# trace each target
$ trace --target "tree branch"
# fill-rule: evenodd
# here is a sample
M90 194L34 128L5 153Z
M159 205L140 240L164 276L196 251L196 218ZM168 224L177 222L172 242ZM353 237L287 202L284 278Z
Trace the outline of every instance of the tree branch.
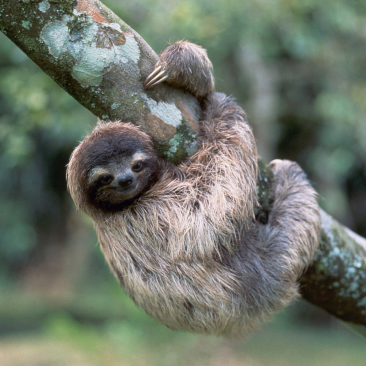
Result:
M101 119L128 121L138 125L151 136L162 156L176 163L195 151L194 137L198 130L197 122L200 116L200 109L197 100L192 95L165 85L161 85L147 92L143 87L143 81L153 69L158 58L154 51L139 35L99 1L95 0L71 0L55 1L26 0L20 1L10 0L0 0L0 30L22 49L25 53L63 88L84 106Z
M322 223L321 230L320 249L314 257L313 262L300 280L301 287L301 291L303 298L316 305L324 309L331 314L346 322L362 325L364 334L366 335L366 240L340 224L330 216L321 210Z
M129 121L138 125L151 136L162 156L176 163L195 152L195 135L198 130L198 121L201 113L198 102L193 96L165 85L161 85L150 91L143 90L143 81L153 69L158 57L138 34L101 3L96 0L26 0L20 1L10 0L0 0L0 29L65 90L97 116L103 119ZM322 212L322 231L320 249L307 271L300 280L302 294L305 299L326 310L333 315L351 324L360 333L366 334L366 240L343 227L328 215ZM272 172L260 161L260 176L258 182L258 195L262 208L256 215L265 215L270 208L269 200Z

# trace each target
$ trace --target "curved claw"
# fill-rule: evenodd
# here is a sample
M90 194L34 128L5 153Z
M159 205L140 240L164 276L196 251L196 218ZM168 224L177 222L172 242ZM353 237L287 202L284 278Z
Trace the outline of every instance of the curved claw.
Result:
M161 69L163 68L160 66L159 66L154 69L154 70L146 79L144 83L144 87L147 89L148 88L150 88L162 82L167 79L169 75L167 74L165 69Z

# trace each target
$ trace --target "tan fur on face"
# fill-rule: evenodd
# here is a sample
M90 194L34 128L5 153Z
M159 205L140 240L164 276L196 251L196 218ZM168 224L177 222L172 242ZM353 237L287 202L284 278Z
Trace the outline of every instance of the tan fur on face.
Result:
M110 174L110 169L108 169L104 167L97 167L93 169L88 176L88 178L89 184L94 181L95 181L102 175L106 174Z
M203 106L205 111L201 124L200 145L197 153L178 167L160 162L163 167L158 181L129 207L113 214L96 209L86 202L81 176L85 170L79 160L85 146L98 142L97 134L107 133L110 126L106 124L100 127L84 140L72 155L68 169L68 179L71 194L77 206L91 215L105 257L113 272L135 303L156 319L173 329L204 333L230 335L248 332L292 301L298 294L296 281L312 257L318 241L320 217L315 193L302 171L295 163L277 161L273 163L275 178L274 203L266 225L255 221L253 212L256 205L257 157L255 141L242 109L231 99L220 93L210 93ZM141 131L129 125L125 133L141 134L141 140L146 137Z

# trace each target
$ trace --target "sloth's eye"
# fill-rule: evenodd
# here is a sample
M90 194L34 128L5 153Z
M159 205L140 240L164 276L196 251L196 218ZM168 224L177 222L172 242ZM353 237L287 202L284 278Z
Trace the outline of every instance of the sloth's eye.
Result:
M140 161L137 162L133 165L131 169L132 169L133 172L139 172L141 171L143 167L143 163Z
M104 174L99 177L98 182L102 185L107 185L111 183L113 179L113 176L109 174Z

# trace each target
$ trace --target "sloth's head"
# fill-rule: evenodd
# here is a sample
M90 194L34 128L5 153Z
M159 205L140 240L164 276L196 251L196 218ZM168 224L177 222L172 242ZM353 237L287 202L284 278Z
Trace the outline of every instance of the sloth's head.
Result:
M99 210L106 212L113 212L121 210L131 204L155 183L159 174L159 160L149 137L133 125L116 122L100 123L88 137L76 148L71 157L67 172L69 189L72 196L77 206L84 211Z

